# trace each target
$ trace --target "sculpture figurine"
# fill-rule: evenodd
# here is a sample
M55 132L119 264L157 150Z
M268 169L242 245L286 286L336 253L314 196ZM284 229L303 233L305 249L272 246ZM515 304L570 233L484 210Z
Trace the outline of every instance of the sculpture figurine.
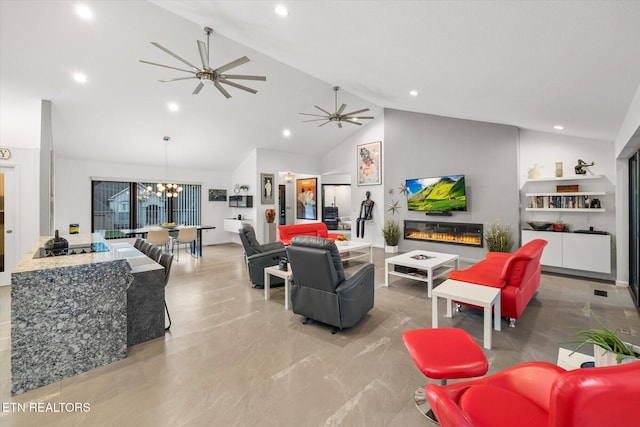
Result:
M374 202L370 198L371 193L368 190L365 194L366 196L366 200L362 201L359 216L356 223L356 235L360 238L364 238L365 226L365 222L372 219L373 210Z
M596 163L593 161L589 164L580 159L578 159L578 163L574 168L575 174L582 175L586 174L586 169L584 169L594 165Z

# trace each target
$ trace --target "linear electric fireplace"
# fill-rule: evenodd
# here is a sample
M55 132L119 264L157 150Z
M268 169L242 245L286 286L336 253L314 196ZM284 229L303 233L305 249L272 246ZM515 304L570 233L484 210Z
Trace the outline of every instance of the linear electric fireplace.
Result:
M443 222L437 222L414 220L404 220L404 238L408 240L412 240L436 242L469 246L474 247L483 247L483 224Z

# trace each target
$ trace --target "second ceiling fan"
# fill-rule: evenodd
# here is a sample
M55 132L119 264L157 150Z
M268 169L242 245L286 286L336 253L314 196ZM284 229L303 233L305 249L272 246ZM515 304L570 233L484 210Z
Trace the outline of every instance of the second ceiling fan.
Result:
M227 71L250 61L248 57L244 56L214 69L210 65L210 37L213 31L210 27L205 27L204 30L207 35L207 43L197 39L198 48L202 64L202 68L196 66L156 42L150 42L152 44L175 58L190 67L192 69L185 69L156 63L143 60L138 61L148 64L181 71L193 74L192 76L167 79L160 80L160 82L169 82L181 80L196 79L200 80L192 94L198 94L206 83L214 86L227 98L232 97L229 93L221 84L231 86L254 94L258 91L230 80L246 80L267 81L265 76L242 75L230 74L223 74Z
M346 108L346 104L341 104L340 108L338 108L337 97L337 93L339 89L339 86L334 86L333 88L335 95L335 112L331 113L317 105L314 107L326 114L325 115L302 113L298 114L310 116L319 117L321 118L317 119L303 120L303 122L324 121L317 127L319 127L331 122L336 122L338 127L342 129L342 122L350 123L361 126L363 124L356 121L362 119L374 119L374 116L355 116L358 114L369 111L369 108L358 110L343 114L343 112Z

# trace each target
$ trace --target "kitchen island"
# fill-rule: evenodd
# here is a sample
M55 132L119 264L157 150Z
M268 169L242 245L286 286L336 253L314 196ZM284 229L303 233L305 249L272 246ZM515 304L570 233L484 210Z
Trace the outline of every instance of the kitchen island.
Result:
M158 272L163 267L151 261L151 267L131 266L123 252L109 247L99 234L63 235L69 242L69 253L77 252L71 255L34 258L49 238L43 236L23 258L12 272L11 305L11 336L12 394L16 395L122 359L127 356L128 331L128 290L140 272L147 276L140 276L145 287L150 285L146 279L150 270L155 274L151 286L162 287L162 310L164 301L164 275ZM88 246L103 251L82 253L78 248ZM131 305L138 305L139 301L129 301Z

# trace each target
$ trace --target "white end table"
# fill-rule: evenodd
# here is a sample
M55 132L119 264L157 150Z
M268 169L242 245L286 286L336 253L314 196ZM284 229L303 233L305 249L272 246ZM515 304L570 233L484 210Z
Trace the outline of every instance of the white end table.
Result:
M291 268L289 264L287 264L288 269L286 271L280 270L278 265L268 267L264 269L264 296L265 300L270 299L270 287L271 277L273 276L282 278L285 282L285 309L288 310L289 308L289 296L290 288Z
M446 298L447 302L447 313L446 317L453 318L452 304L454 300L479 306L484 307L484 348L491 349L492 345L492 335L491 328L492 306L494 310L494 328L497 332L501 330L501 312L500 289L486 286L448 279L435 288L432 293L433 297L432 302L432 328L438 328L438 297Z
M390 277L392 275L410 279L425 282L427 283L428 297L432 298L433 283L433 279L445 276L448 272L459 268L459 259L458 255L419 250L415 250L410 252L385 259L385 286L389 287ZM394 266L400 266L417 269L419 272L423 272L424 276L417 273L404 273L394 270Z

